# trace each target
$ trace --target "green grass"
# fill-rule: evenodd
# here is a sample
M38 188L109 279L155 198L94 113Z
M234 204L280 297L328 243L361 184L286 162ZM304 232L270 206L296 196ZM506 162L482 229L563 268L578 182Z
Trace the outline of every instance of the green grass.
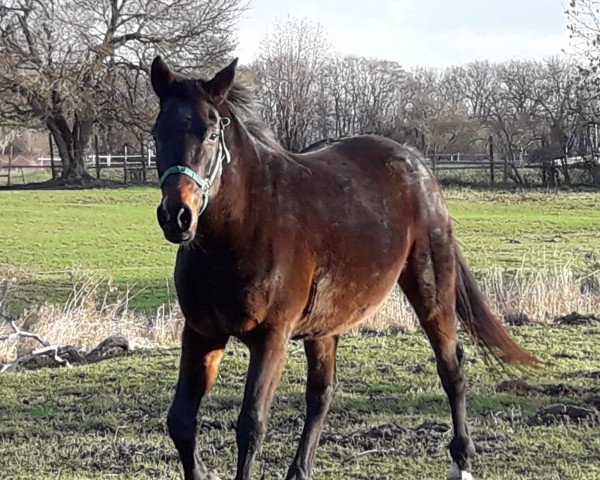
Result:
M175 248L164 240L155 219L155 209L160 197L157 188L143 187L128 189L69 191L0 191L0 274L9 274L17 279L10 306L17 312L32 304L47 301L64 301L69 294L73 272L93 273L100 279L111 279L122 290L131 285L136 296L131 305L142 310L151 310L174 297L169 287L174 263ZM485 192L449 190L447 194L457 236L471 267L482 269L497 266L511 269L523 266L529 268L569 264L578 269L588 268L600 254L600 193L545 193Z
M17 278L17 287L13 294L13 301L18 307L47 300L65 301L70 290L72 273L77 272L96 275L100 280L112 279L121 290L131 285L136 295L135 306L148 310L171 300L167 285L171 279L176 248L164 240L155 218L155 207L160 198L158 190L149 188L72 191L0 191L0 231L7 232L0 241L0 269Z
M522 267L532 269L555 266L570 265L576 269L586 268L591 258L600 257L600 192L530 192L526 193L512 192L480 192L464 190L448 190L446 194L454 222L456 234L470 264L479 269L495 266L509 268Z
M177 374L178 352L173 350L143 352L89 366L0 375L0 471L5 479L175 479L180 478L177 457L167 436L164 422ZM444 478L448 467L449 418L446 402L435 371L430 348L420 333L400 336L345 336L340 343L338 368L339 384L318 454L314 480ZM540 408L555 403L588 405L586 391L569 397L552 397L536 392L520 398L493 390L502 375L490 372L478 353L467 347L468 405L472 435L479 452L474 462L475 478L489 480L553 479L590 480L600 478L600 439L597 426L579 425L528 426L527 420ZM600 374L600 358L597 353L600 327L531 327L512 330L518 339L547 362L545 367L527 379L531 384L565 384L598 393L597 379L591 377ZM236 455L234 426L238 414L248 356L245 347L232 342L224 359L220 379L202 406L202 425L198 443L201 456L226 479L232 478ZM286 370L275 401L271 426L253 477L268 479L282 478L291 459L302 427L304 362L301 344L291 344Z

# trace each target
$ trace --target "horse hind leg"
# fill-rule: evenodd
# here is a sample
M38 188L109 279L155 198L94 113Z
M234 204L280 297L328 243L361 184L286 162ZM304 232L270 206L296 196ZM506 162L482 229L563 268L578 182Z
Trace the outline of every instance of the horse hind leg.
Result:
M449 447L453 462L448 475L448 480L472 480L470 458L474 452L474 447L469 435L466 422L466 410L465 379L463 371L464 355L457 336L455 309L455 268L454 251L450 245L436 245L450 236L432 235L421 244L416 243L410 255L405 269L401 275L399 283L414 309L435 353L438 374L449 401L452 416L454 435Z

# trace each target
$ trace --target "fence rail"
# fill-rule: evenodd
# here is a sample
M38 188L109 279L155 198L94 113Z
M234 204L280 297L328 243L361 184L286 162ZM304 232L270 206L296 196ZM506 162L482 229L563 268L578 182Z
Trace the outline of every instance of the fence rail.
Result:
M154 166L155 154L149 153L143 156L138 154L128 155L123 154L119 155L108 154L102 155L88 155L85 162L87 167L91 170L98 165L102 168L123 168L124 164L132 165L145 163L146 167ZM34 168L50 168L51 166L52 158L48 156L41 156L37 158L37 164L30 166Z
M489 154L469 154L455 153L453 154L439 154L426 159L426 163L436 174L441 171L486 170L490 172L490 181L493 185L495 172L505 176L507 171L514 166L520 169L543 169L548 167L548 163L534 162L529 163L529 157L521 152L513 164L504 159L490 158ZM121 154L93 154L86 157L86 166L89 172L101 179L102 171L121 171L125 183L141 182L147 183L150 176L149 173L155 168L155 156L151 151L142 155L138 153L130 154L126 150ZM52 178L58 178L59 169L51 156L40 156L32 162L26 163L14 157L11 150L7 163L0 163L0 178L6 178L6 184L10 186L13 173L20 174L25 183L25 171L52 171ZM566 164L571 167L581 166L585 160L580 155L566 158ZM551 162L558 168L564 165L565 160L558 158ZM595 158L596 161L600 162L600 158Z
M155 164L155 155L151 152L142 155L137 153L129 154L126 150L121 154L88 155L85 159L85 164L90 174L95 174L97 178L101 178L102 172L109 171L122 172L122 176L125 183L140 182L146 183ZM6 185L10 186L15 174L19 175L25 184L25 172L50 172L53 179L59 178L60 167L52 156L40 156L33 160L13 156L12 148L4 162L0 161L0 178L6 178Z

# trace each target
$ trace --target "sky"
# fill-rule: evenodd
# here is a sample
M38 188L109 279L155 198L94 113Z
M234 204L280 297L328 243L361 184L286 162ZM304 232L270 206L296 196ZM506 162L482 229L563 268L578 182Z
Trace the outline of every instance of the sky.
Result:
M260 43L276 20L284 21L289 15L317 22L323 27L334 50L341 53L396 61L405 66L429 66L440 67L463 64L475 60L502 61L512 59L538 59L561 54L561 50L568 47L564 0L319 0L254 0L252 8L245 14L239 25L239 46L235 53L242 63L250 63L259 50Z

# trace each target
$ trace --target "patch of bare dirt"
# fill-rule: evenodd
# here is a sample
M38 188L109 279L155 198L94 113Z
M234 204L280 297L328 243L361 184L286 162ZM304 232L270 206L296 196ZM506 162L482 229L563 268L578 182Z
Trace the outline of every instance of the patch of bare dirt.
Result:
M583 314L576 312L571 312L571 313L555 317L554 319L554 323L559 325L576 326L587 326L594 325L600 323L600 317L594 314Z
M524 312L506 312L504 315L504 322L511 326L523 326L535 324L536 322Z
M174 462L178 461L178 456L175 449L158 447L142 443L138 444L118 444L104 445L100 444L96 447L81 452L80 457L83 464L87 465L90 469L104 472L108 471L112 473L121 472L125 472L132 465L136 463L143 462L145 457L157 458L164 462Z
M577 371L568 372L561 375L565 378L583 378L596 379L600 379L600 370L575 370Z
M496 392L504 392L519 396L524 396L528 394L533 390L536 389L523 380L507 380L502 382L496 386Z
M417 450L424 451L429 455L436 456L445 455L446 448L452 437L452 428L449 423L433 420L427 420L413 428L406 427L396 423L388 423L359 429L349 434L332 433L323 435L321 443L332 443L374 455L384 455L392 451L396 454L411 455ZM494 451L503 437L495 434L473 433L472 437L477 453Z
M600 418L600 414L596 408L561 404L555 404L538 410L533 416L528 419L527 424L533 426L550 426L563 424L566 425L577 425L586 424L592 426L598 425Z
M525 396L534 393L555 397L560 396L573 397L580 396L587 393L592 393L596 392L596 389L590 388L579 387L563 383L553 384L546 384L537 386L528 384L525 380L508 380L502 382L496 386L496 392L504 392L519 396Z
M105 189L126 188L129 186L122 182L106 179L98 179L91 177L85 177L85 178L66 180L59 179L55 180L49 180L41 182L34 182L22 184L15 184L8 186L1 186L0 190L73 190L96 189L100 188Z

